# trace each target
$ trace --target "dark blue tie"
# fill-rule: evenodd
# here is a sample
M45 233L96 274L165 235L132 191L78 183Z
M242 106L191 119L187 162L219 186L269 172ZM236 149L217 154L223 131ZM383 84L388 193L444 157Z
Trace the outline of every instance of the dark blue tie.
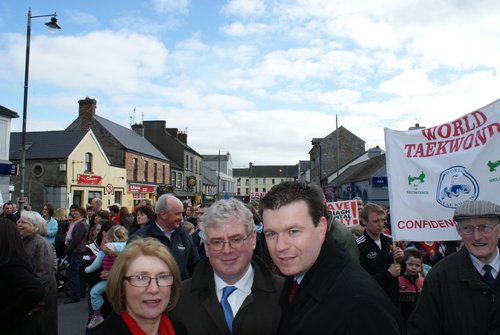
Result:
M487 264L483 266L483 271L484 269L485 273L483 276L483 280L489 285L493 287L495 283L495 279L492 274L492 266L488 264Z
M223 292L222 297L220 303L222 307L225 318L230 331L232 334L233 313L230 305L227 300L227 299L236 289L236 287L232 286L227 286L223 288Z

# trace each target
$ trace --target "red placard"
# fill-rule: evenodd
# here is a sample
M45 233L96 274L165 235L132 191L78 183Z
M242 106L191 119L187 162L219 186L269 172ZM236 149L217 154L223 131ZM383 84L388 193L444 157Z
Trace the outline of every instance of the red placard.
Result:
M151 185L143 185L133 184L129 184L129 192L136 193L154 193L155 189L155 187Z
M98 185L100 185L103 177L95 175L79 174L77 180L78 184Z

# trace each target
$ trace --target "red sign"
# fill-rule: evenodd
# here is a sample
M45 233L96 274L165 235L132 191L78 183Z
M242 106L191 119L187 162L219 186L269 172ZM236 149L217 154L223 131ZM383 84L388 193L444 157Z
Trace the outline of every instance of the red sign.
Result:
M155 189L155 186L149 185L143 185L133 184L129 184L129 192L136 193L154 193Z
M94 175L78 174L78 181L77 179L78 184L98 185L100 185L102 180L102 177L100 176Z

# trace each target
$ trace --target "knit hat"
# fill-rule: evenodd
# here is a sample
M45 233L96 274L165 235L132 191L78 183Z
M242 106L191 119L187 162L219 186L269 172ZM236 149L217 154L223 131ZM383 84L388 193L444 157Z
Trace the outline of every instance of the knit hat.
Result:
M498 205L489 201L481 200L476 200L472 201L468 201L457 207L454 213L453 219L457 221L468 219L477 218L496 217L500 219L500 205Z

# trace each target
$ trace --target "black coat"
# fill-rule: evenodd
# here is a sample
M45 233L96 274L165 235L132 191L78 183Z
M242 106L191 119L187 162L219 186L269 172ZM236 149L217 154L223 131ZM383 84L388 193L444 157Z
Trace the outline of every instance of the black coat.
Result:
M391 251L392 239L388 236L384 234L380 235L381 248L376 244L366 231L356 240L359 248L360 265L375 279L387 294L393 303L399 308L399 288L398 277L393 277L388 270L392 263L394 263L394 259Z
M209 335L230 334L215 291L214 273L208 258L204 258L198 265L192 278L184 281L180 300L170 315L172 320L176 320L184 324L189 334L194 335L202 334ZM279 305L279 298L284 279L272 274L265 263L259 257L254 257L251 264L254 270L254 277L251 292L245 299L234 318L232 335L253 334L260 335L275 334L276 332L281 313Z
M347 251L334 241L332 236L327 234L319 255L316 261L303 278L297 290L292 304L288 304L288 297L293 277L287 277L280 301L282 308L282 316L279 328L278 334L288 335L297 334L338 334L381 335L404 334L404 324L400 313L380 287L362 267L352 260Z
M416 308L408 321L408 335L423 334L429 335L438 334L444 335L449 334L458 335L479 334L483 335L490 334L500 334L500 284L494 289L488 286L481 278L479 273L471 262L467 249L464 247L458 252L446 257L434 266L426 277Z
M30 312L42 301L45 294L45 290L41 283L37 280L33 272L30 272L26 266L14 260L6 264L0 265L0 295L2 299L0 306L0 333L4 335L16 334L17 335L31 335L36 334L36 324Z

